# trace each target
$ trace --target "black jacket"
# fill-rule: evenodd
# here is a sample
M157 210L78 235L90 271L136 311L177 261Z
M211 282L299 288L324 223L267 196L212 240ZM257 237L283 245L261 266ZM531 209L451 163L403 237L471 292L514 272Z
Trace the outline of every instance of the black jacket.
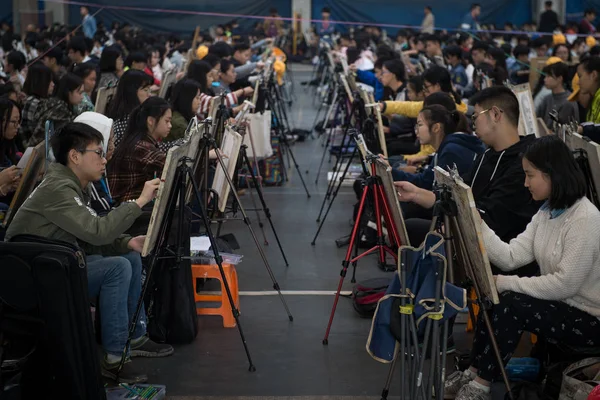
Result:
M557 13L551 10L547 10L540 15L539 25L538 32L553 32L555 28L559 26L559 22Z
M503 241L508 242L524 231L527 225L542 204L532 200L529 190L524 186L525 176L522 166L521 155L525 150L528 144L535 140L534 135L521 138L521 141L501 152L497 152L490 148L476 158L471 171L465 178L465 182L471 186L476 204L483 219L488 225Z

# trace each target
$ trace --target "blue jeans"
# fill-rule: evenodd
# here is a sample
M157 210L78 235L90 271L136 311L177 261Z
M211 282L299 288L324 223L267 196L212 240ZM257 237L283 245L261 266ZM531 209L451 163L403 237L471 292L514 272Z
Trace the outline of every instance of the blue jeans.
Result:
M134 315L141 292L141 279L142 265L140 253L132 252L122 256L106 257L99 255L87 256L89 298L99 297L98 307L100 311L102 338L102 345L106 354L121 355L127 341L129 326ZM132 339L136 339L146 334L146 316L143 306Z

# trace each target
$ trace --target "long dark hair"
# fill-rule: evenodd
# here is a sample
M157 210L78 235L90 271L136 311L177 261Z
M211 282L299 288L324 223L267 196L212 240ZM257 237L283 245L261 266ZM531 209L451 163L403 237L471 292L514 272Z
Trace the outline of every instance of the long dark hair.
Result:
M122 52L118 46L109 46L104 48L101 55L99 63L100 73L116 73L116 62L119 57L122 56Z
M446 93L451 94L457 104L461 104L461 98L454 90L452 86L451 77L449 72L446 68L439 66L432 66L423 73L423 81L426 81L433 85L439 84L442 91Z
M565 209L571 207L578 200L586 195L587 187L584 176L571 151L565 143L556 136L552 135L539 138L530 144L523 155L536 169L549 176L551 183L551 192L548 202L550 209Z
M213 69L209 63L199 60L195 60L190 63L187 73L187 78L195 80L199 84L201 88L202 93L208 94L209 90L207 82L206 75Z
M9 140L4 137L4 134L7 129L10 122L12 113L14 108L18 108L17 104L11 100L5 97L0 97L0 165L5 166L9 164L13 165L17 163L16 156L16 147L14 138Z
M456 110L449 111L445 106L435 104L423 108L420 113L422 114L428 125L430 127L434 124L439 123L441 124L445 135L454 134L460 121L460 112Z
M140 102L137 96L137 90L149 87L153 84L153 78L143 72L131 69L125 72L119 81L116 93L107 112L107 116L115 120L121 119L129 115L136 107L140 105Z
M158 121L163 117L167 110L171 109L170 104L164 99L157 96L149 98L143 103L136 107L131 114L128 123L127 129L123 137L122 142L117 148L113 157L113 160L131 152L137 143L148 135L147 118L152 117Z
M41 62L36 62L28 68L28 71L26 79L24 83L23 90L28 96L33 96L44 99L50 97L49 88L53 78L52 72L46 65Z
M78 76L74 74L69 72L63 76L55 87L54 91L53 96L63 101L70 106L69 97L69 93L74 91L83 85L83 80Z
M173 88L171 102L174 111L178 112L188 121L192 119L195 113L195 111L191 109L192 102L197 95L201 88L199 83L192 79L181 79Z

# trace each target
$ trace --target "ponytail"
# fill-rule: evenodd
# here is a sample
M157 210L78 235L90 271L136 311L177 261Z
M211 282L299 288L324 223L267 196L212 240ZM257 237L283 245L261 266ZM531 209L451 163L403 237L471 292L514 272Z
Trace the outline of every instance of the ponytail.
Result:
M435 104L426 107L422 109L421 113L422 113L429 126L438 123L442 125L445 135L447 135L455 133L461 119L460 112L456 110L450 111L443 106Z
M118 147L113 158L115 159L122 155L132 151L137 143L148 135L147 118L152 117L158 121L171 107L165 99L155 96L149 98L143 103L135 108L131 113L129 117L126 131L123 138L122 142Z

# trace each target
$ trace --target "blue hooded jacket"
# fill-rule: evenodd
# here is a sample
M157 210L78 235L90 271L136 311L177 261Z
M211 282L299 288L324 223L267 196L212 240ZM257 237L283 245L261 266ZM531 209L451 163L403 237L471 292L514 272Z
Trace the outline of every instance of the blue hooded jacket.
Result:
M485 150L484 146L480 140L474 135L463 133L453 133L455 134L446 135L439 148L429 165L425 167L424 171L415 174L409 173L392 168L392 174L395 181L408 181L420 188L431 190L433 186L434 178L434 173L433 169L437 166L447 169L456 165L461 176L470 170L476 156Z

